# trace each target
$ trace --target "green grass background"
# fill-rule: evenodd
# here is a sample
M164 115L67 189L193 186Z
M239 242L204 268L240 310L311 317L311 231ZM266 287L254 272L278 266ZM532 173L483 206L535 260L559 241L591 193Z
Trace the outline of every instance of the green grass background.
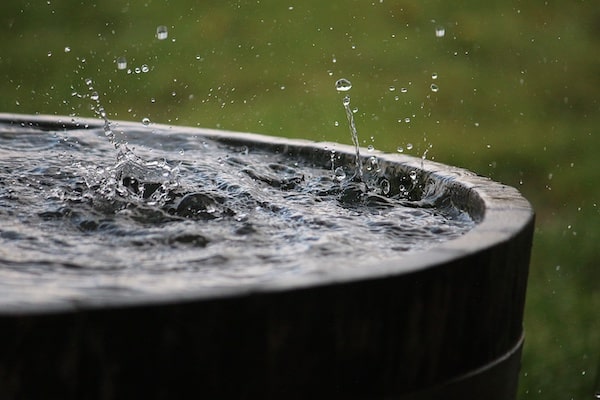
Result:
M335 80L344 76L354 84L350 93L362 144L391 152L410 143L415 146L407 153L419 156L429 147L428 158L469 169L519 188L535 207L537 218L525 320L527 337L520 383L520 399L590 399L599 385L594 382L600 360L600 255L599 168L600 8L595 1L443 1L339 0L144 1L3 1L0 6L0 21L3 34L0 55L0 112L93 116L90 100L76 96L90 94L83 80L91 77L111 118L139 121L146 117L156 122L256 132L265 134L351 143L339 94L334 89ZM169 38L163 41L155 38L157 25L169 26ZM116 69L115 59L124 55L132 72ZM438 27L446 29L443 38L434 34ZM431 92L430 84L439 85L439 91ZM149 72L136 73L145 64Z

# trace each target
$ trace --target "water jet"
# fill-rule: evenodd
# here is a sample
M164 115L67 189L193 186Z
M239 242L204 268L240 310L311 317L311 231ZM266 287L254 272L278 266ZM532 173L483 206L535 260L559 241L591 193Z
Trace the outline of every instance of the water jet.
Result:
M123 122L114 125L128 136L130 148L149 139L153 145L139 145L133 150L150 158L160 142L169 154L192 143L209 149L221 167L197 168L192 159L178 164L157 159L144 164L131 157L125 167L103 168L94 154L86 165L70 156L69 149L85 152L104 140L103 121L68 117L0 114L1 140L25 137L35 150L24 156L5 149L3 171L0 192L5 224L0 230L0 334L5 347L0 356L0 397L118 398L123 397L174 398L197 392L209 397L307 398L316 397L427 399L515 399L523 335L522 322L534 217L530 204L515 189L458 168L400 154L376 153L378 167L368 174L372 187L388 188L374 193L336 191L336 167L353 165L354 147L205 129ZM244 250L224 251L261 230L260 219L266 215L285 215L285 225L302 238L300 250L295 235L280 237L284 255ZM332 219L307 218L284 205L307 186L342 211ZM76 253L58 254L50 250L69 240L67 235L40 241L35 232L52 232L59 227L77 239ZM49 209L37 212L34 204L11 207L24 195L13 187L44 194ZM32 156L48 151L65 164L64 170L36 165L23 172ZM303 228L305 224L323 233L338 221L352 220L352 229L331 230L339 249ZM245 190L216 178L220 169L232 168L257 189ZM236 221L235 229L220 233L226 246L210 253L217 240L201 228L208 224L216 230L225 220ZM392 233L410 222L394 213L401 204L417 215L415 228L396 238ZM449 237L420 246L433 221L448 221L434 231L450 231ZM177 257L156 258L154 247L177 248ZM267 173L257 163L243 161L248 154L267 158ZM344 249L361 244L370 250L361 256ZM63 187L56 191L45 179L58 176ZM326 172L298 173L294 163ZM136 257L123 257L119 247L135 248ZM232 204L215 189L227 191L241 203ZM251 240L251 246L269 248L269 241ZM198 177L176 176L179 170L193 170ZM222 147L240 156L216 156ZM382 231L391 218L399 218L398 225ZM106 237L112 252L96 244ZM359 241L346 243L355 228ZM226 257L236 261L222 269ZM121 216L134 225L123 227ZM178 227L166 237L163 231ZM417 246L403 249L404 242Z

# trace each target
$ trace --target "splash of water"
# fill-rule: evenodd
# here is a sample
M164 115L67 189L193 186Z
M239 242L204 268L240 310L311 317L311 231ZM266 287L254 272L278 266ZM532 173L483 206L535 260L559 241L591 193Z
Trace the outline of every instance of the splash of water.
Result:
M107 168L104 174L98 175L88 180L88 186L95 189L105 197L111 200L118 199L128 202L143 203L153 206L162 205L171 199L170 192L179 186L178 178L179 166L172 167L167 162L147 161L135 154L127 145L126 140L117 140L112 124L103 105L99 94L94 88L92 78L86 78L85 83L90 93L89 97L94 102L93 109L97 116L103 120L103 130L110 143L117 151L115 166ZM146 126L150 124L149 118L146 124L145 119L141 123Z
M363 175L362 164L360 158L360 153L358 136L353 115L354 114L350 106L350 95L345 95L342 101L345 110L349 125L351 136L355 149L356 156L355 161L355 173L352 179L359 182L363 182ZM335 85L337 92L348 92L352 87L351 82L344 78L342 78L336 81Z

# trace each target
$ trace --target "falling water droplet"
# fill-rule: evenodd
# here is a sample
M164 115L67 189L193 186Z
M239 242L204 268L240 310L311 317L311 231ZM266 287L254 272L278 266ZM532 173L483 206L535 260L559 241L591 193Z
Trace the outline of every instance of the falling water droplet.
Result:
M430 88L432 92L437 92L439 91L439 87L435 84L431 84Z
M157 39L162 40L167 39L168 35L168 30L167 26L161 25L162 26L158 26L156 30L156 35Z
M337 80L335 84L336 90L339 92L344 92L349 91L352 87L352 83L348 80L343 78L338 80Z
M439 26L435 28L435 36L439 38L444 37L445 35L445 28L441 26Z
M116 59L117 69L119 70L123 70L127 68L127 61L125 57L121 56Z
M149 118L145 117L142 119L142 123L145 127L146 126L150 125L151 121Z

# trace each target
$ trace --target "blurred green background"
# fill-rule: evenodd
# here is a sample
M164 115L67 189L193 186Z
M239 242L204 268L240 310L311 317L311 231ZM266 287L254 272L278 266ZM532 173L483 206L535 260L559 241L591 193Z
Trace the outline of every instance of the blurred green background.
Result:
M155 122L256 132L265 134L351 143L339 92L334 91L334 80L343 77L353 81L351 95L361 142L389 152L413 146L404 152L419 156L428 148L427 158L463 167L516 187L532 202L537 214L525 323L527 337L520 382L520 399L591 399L597 387L596 376L600 358L600 247L599 174L597 153L600 149L600 8L596 1L443 1L339 0L167 1L126 2L113 0L95 1L4 1L0 6L0 20L4 34L0 54L0 112L94 116L84 78L92 78L110 118L140 121L146 117ZM168 38L159 41L155 31L160 24L168 27ZM127 69L117 70L116 58L126 57Z

